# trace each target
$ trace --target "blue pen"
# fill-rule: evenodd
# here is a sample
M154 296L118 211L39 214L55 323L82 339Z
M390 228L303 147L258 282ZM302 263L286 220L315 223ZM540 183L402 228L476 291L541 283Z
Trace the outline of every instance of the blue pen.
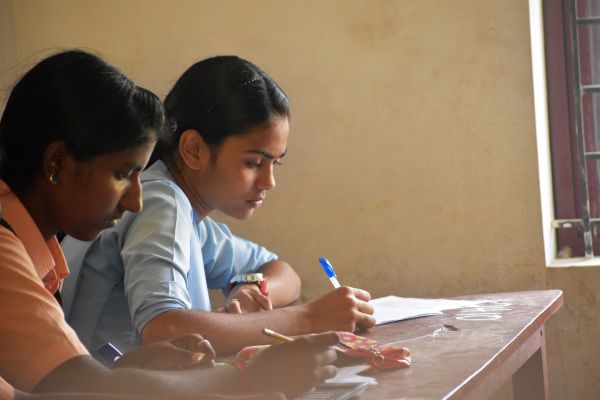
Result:
M340 286L339 282L338 281L334 270L331 264L326 258L322 257L319 260L319 261L323 269L327 275L329 279L335 288L339 288Z

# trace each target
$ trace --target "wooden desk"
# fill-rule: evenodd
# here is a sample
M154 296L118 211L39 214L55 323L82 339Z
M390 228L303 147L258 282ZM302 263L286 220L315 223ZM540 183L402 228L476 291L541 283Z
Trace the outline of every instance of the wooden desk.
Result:
M419 318L376 327L363 335L379 340L382 344L404 340L401 345L410 349L412 353L412 365L406 369L381 372L375 375L380 385L370 387L360 399L485 399L491 397L507 380L512 379L515 400L528 399L548 399L544 323L564 304L561 290L536 291L462 296L456 299L483 299L491 301L479 307L445 311L443 315ZM457 331L439 329L445 325L456 327Z

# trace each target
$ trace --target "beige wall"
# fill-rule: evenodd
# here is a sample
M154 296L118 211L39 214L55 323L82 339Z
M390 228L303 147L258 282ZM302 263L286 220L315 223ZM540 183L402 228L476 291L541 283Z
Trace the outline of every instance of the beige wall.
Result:
M9 93L13 83L17 75L17 68L16 45L14 37L14 22L12 2L7 0L0 0L0 112L4 109L5 100Z
M129 73L134 79L163 96L178 75L194 60L221 53L234 53L250 59L272 73L294 102L289 154L278 173L278 187L255 217L245 222L231 222L232 229L273 249L298 268L307 299L331 289L315 261L320 256L330 257L343 284L365 287L375 296L390 294L413 296L440 296L559 287L565 291L566 307L549 323L547 335L553 399L599 398L600 351L595 338L600 328L596 307L600 294L599 270L551 270L544 268L536 155L527 0L360 1L356 0L271 1L63 0L0 0L1 60L13 60L21 70L48 51L74 46L94 49ZM4 36L8 26L14 26L12 42L5 45ZM3 61L1 75L10 66Z

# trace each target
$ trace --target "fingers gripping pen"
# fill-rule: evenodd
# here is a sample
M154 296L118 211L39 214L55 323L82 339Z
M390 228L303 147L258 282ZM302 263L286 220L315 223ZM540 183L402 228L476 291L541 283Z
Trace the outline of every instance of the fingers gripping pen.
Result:
M327 275L332 284L335 288L339 288L340 286L339 282L338 281L334 270L331 264L326 258L322 257L319 260L319 261L323 269Z

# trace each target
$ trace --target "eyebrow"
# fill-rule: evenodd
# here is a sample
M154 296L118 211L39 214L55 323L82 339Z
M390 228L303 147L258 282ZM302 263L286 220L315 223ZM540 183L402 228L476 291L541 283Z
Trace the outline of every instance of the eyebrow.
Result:
M139 163L127 161L120 165L128 169L137 169L142 167L139 164Z
M259 154L268 159L275 159L276 157L272 154L264 150L258 149L254 150L250 150L246 151L246 153ZM281 154L282 155L276 158L282 158L286 155L287 151L287 149Z

